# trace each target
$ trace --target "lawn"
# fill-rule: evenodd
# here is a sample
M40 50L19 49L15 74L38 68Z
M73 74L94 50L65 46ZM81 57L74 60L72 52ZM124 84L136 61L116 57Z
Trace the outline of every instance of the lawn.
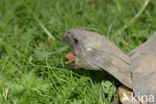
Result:
M68 45L63 42L63 36L65 31L72 28L80 28L97 32L103 35L114 42L116 45L126 53L143 43L156 29L156 0L152 0L146 4L147 0L0 0L0 104L118 104L117 87L121 84L107 74L100 71L91 71L83 69L76 70L68 67L63 63L67 60L63 56L72 49Z

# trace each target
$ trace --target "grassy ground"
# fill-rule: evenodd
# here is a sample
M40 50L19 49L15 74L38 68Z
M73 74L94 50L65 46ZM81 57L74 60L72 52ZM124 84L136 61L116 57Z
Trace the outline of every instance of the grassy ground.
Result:
M71 28L81 28L102 33L111 40L126 53L139 45L147 39L156 28L156 1L152 0L141 14L138 19L135 19L135 22L122 31L118 32L138 13L144 4L143 0L0 0L0 104L36 104L40 103L45 104L113 104L111 103L117 104L118 100L116 96L116 81L113 81L107 78L107 74L101 79L96 77L102 73L100 72L81 70L76 71L68 68L63 64L65 60L64 55L71 49L65 44L64 44L62 39L65 31ZM52 40L54 36L55 40Z

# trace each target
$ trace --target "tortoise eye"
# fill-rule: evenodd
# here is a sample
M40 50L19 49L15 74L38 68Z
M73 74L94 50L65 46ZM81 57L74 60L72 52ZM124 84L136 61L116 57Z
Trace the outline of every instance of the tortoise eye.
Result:
M78 40L76 39L74 39L74 43L77 44L78 44Z

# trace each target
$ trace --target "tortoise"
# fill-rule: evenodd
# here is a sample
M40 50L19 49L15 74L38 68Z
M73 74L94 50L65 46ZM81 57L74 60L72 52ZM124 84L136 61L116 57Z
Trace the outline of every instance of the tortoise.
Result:
M74 68L81 68L93 70L103 70L107 72L113 76L126 87L121 87L120 86L119 91L125 91L123 92L129 91L126 93L132 94L133 91L135 96L136 97L130 99L130 100L125 99L121 102L125 104L156 104L154 100L156 96L156 82L155 84L156 78L156 33L148 40L143 44L137 48L128 53L127 55L123 52L112 42L105 37L95 32L92 32L81 29L71 29L65 32L64 41L66 43L72 47L72 53L68 54L66 57L69 59L70 63L73 62L70 66ZM121 96L120 93L119 96Z

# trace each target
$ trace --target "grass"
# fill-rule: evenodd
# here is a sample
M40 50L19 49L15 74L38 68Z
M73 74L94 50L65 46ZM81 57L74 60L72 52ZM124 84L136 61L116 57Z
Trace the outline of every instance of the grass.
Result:
M111 40L121 49L126 53L128 52L142 43L149 37L152 32L156 30L156 0L151 0L142 13L130 24L127 23L136 16L145 3L141 0L0 0L0 104L113 104L117 104L118 100L116 92L117 86L115 81L108 78L106 73L103 77L97 78L101 76L101 72L83 70L85 69L75 70L69 68L64 65L65 60L64 56L70 49L67 45L63 43L63 35L66 30L73 28L81 28L102 34ZM127 26L120 33L116 33L124 27L122 26Z

